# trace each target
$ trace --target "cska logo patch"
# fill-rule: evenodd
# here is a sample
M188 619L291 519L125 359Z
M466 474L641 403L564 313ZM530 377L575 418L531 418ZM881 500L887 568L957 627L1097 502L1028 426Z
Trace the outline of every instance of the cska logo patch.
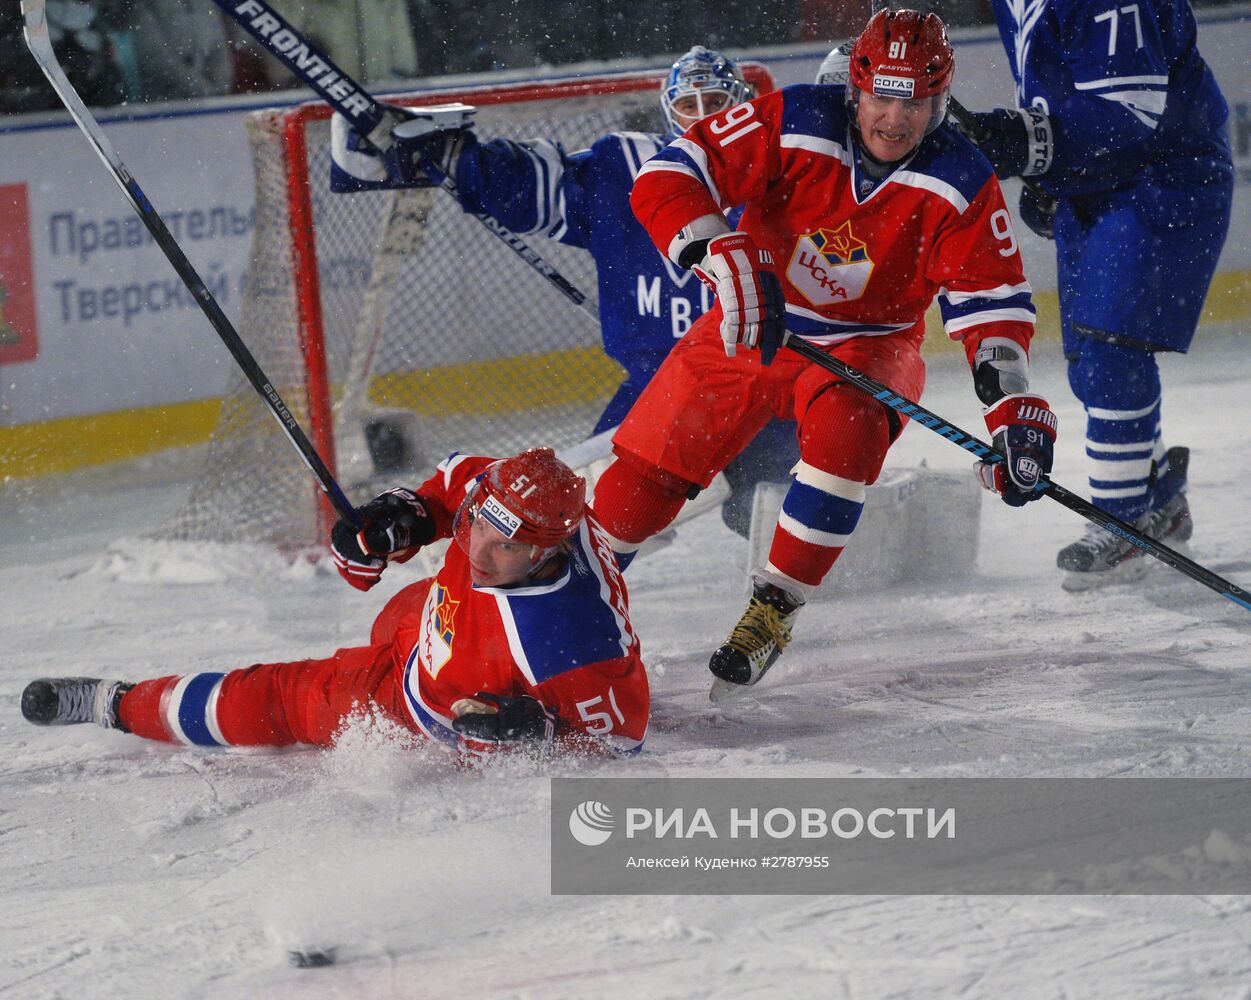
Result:
M453 599L447 589L436 583L430 588L423 611L418 643L419 647L419 663L433 679L451 657L455 634L455 617L461 602Z
M821 228L798 238L787 272L789 281L815 306L828 306L857 299L862 296L874 266L865 242L856 237L849 220L836 229Z

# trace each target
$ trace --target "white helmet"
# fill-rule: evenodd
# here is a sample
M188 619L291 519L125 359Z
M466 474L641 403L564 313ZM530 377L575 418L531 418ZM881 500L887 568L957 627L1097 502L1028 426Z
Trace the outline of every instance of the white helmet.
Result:
M851 50L855 40L849 39L831 50L820 65L814 82L819 85L844 85L848 83L850 75L850 62Z

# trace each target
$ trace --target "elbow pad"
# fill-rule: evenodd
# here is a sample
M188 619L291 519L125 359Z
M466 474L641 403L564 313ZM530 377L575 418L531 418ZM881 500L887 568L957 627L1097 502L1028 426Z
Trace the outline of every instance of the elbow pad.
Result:
M983 406L991 406L1006 396L1027 393L1029 388L1028 367L1028 356L1024 349L1014 341L1001 337L989 337L978 346L975 354L973 372L975 391Z

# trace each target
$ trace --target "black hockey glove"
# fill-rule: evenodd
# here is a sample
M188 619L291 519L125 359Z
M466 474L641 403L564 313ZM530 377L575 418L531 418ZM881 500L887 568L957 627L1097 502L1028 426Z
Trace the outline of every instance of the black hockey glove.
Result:
M1019 205L1020 218L1033 232L1044 239L1055 240L1055 219L1059 204L1058 200L1036 184L1026 183L1022 188Z
M408 490L397 488L385 492L355 511L362 527L358 533L346 520L339 520L332 530L331 547L336 569L348 583L360 590L368 590L379 580L389 557L397 557L401 561L408 559L422 546L434 540L436 529L435 521L422 498Z
M1052 156L1052 131L1049 119L1043 112L1035 108L1011 110L1001 108L988 112L966 114L972 123L961 127L987 158L1000 178L1038 175L1050 168Z
M453 720L453 729L467 741L496 744L509 743L549 743L555 738L560 722L558 717L534 698L527 695L516 697L499 696L480 691L472 699L480 704Z

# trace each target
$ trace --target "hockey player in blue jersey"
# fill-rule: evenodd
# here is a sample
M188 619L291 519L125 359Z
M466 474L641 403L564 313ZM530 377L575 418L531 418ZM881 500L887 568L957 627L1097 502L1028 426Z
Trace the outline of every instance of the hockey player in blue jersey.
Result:
M454 180L458 198L466 211L487 213L514 233L542 235L589 251L596 262L601 333L605 352L625 369L626 375L591 431L596 434L618 425L671 349L711 303L711 295L691 272L678 269L659 254L629 208L629 193L639 169L651 157L698 120L752 98L752 89L731 59L697 45L672 65L661 91L660 105L668 130L665 134L621 132L603 136L588 149L569 154L559 143L542 138L521 142L500 138L482 143L469 128L439 132L400 143L399 152L383 158L371 152L338 114L332 119L332 190L341 192L389 187L421 187L435 183L420 166L429 162ZM721 511L726 524L744 537L748 534L754 485L760 481L785 482L799 455L794 421L774 421L765 427L739 459L724 472L733 492Z
M995 16L1017 86L1017 110L999 109L974 116L983 134L975 137L1001 177L1031 177L1059 200L1053 219L1027 189L1022 195L1022 218L1056 243L1063 344L1072 389L1085 408L1092 503L1145 529L1152 538L1172 544L1188 540L1193 529L1186 495L1188 448L1165 448L1161 430L1161 384L1155 353L1188 350L1229 227L1233 181L1225 100L1196 46L1196 23L1188 0L999 0L993 0ZM1061 550L1057 561L1070 591L1139 577L1149 562L1136 547L1093 525L1080 540Z

